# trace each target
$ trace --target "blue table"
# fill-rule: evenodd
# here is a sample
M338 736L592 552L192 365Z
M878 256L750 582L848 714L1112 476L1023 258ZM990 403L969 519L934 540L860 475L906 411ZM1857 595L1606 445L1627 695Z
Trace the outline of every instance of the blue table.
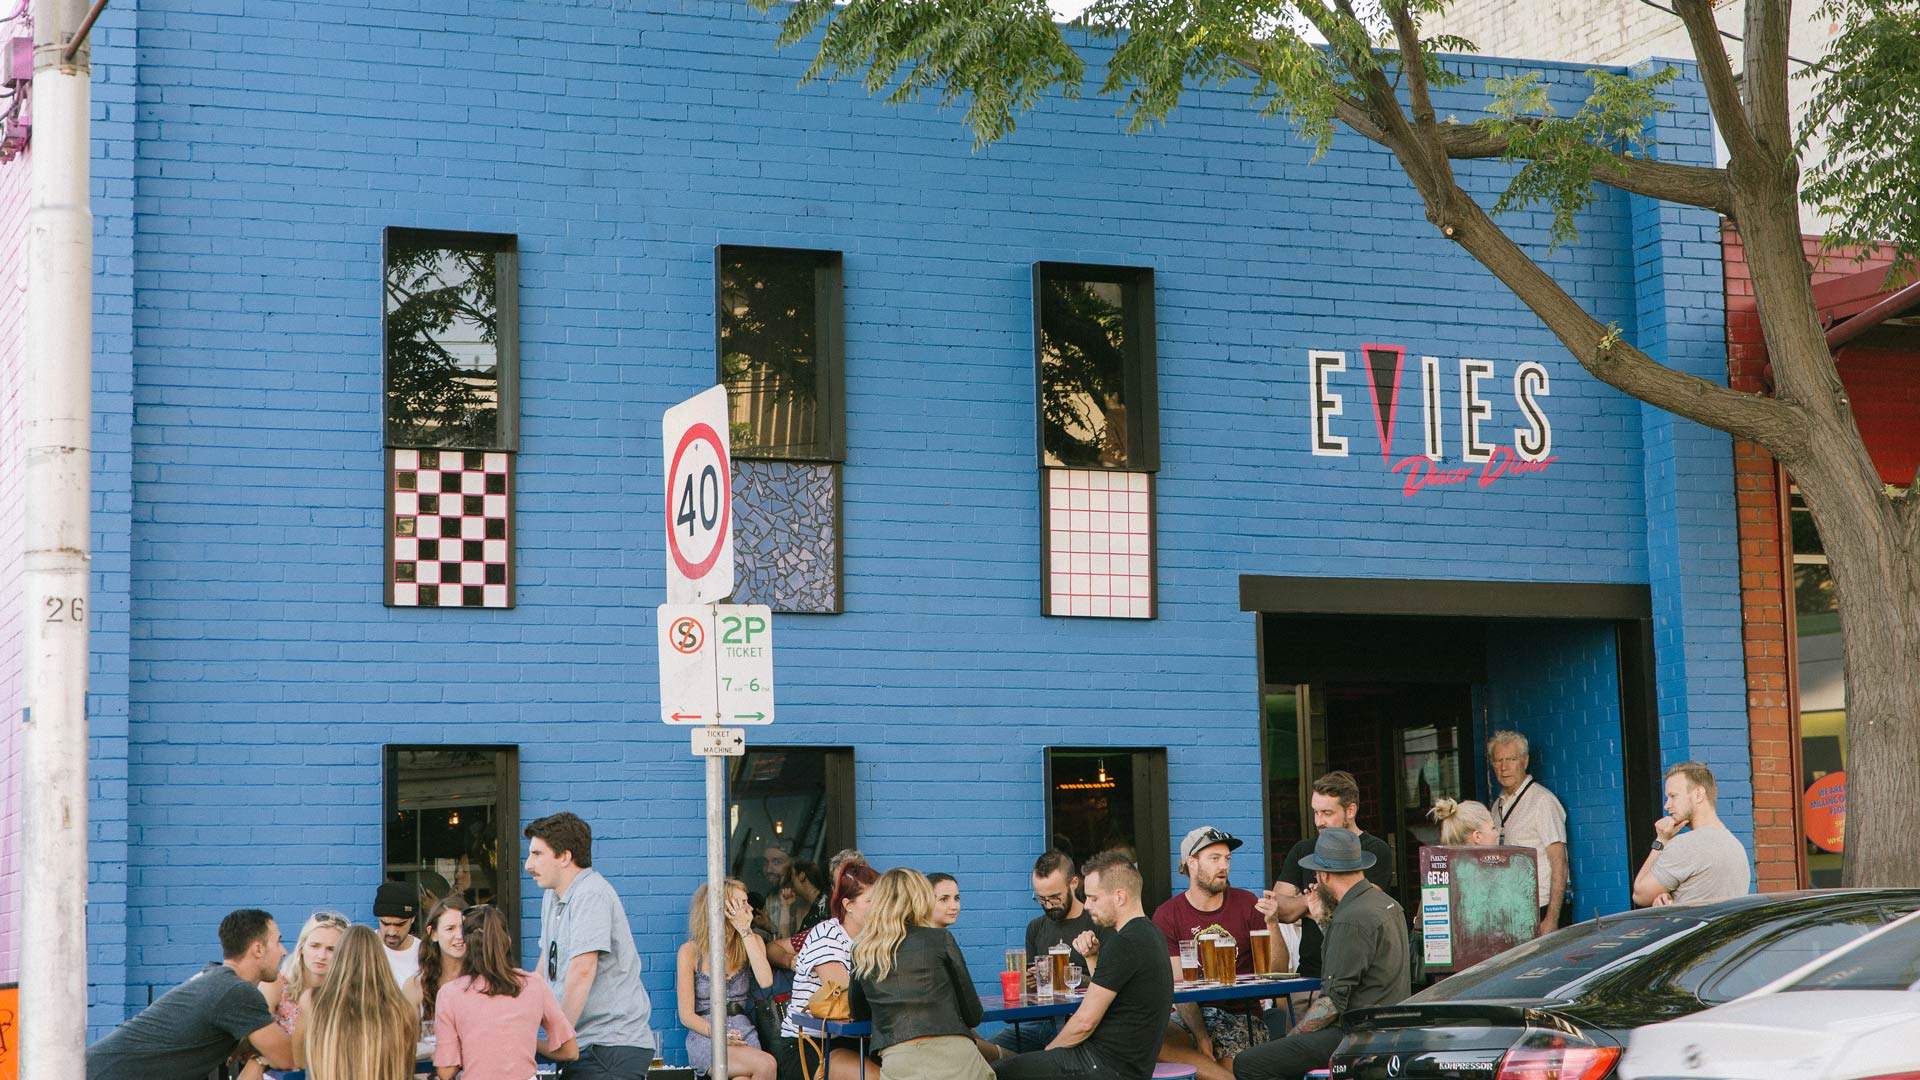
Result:
M1288 998L1287 1007L1290 1024L1294 1018L1290 994L1318 992L1322 982L1317 978L1300 977L1275 979L1240 976L1240 980L1231 986L1212 984L1176 984L1173 999L1175 1004L1191 1003L1200 1004L1280 998ZM1055 995L1054 1000L1042 1002L1025 998L1018 1004L1007 1004L1001 996L982 997L983 1020L1007 1023L1016 1026L1023 1022L1070 1016L1085 997L1081 994ZM797 1022L802 1031L828 1038L840 1037L865 1040L872 1035L871 1021L827 1021L803 1015ZM1257 1020L1256 1014L1248 1013L1249 1026ZM861 1070L863 1080L865 1056L863 1052Z

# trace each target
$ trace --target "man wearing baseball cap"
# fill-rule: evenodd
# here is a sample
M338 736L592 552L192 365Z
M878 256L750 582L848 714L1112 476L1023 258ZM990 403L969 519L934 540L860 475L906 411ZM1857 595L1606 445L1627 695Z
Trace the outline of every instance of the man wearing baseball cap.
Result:
M1286 1038L1252 1047L1234 1060L1236 1080L1298 1080L1311 1070L1327 1068L1330 1057L1345 1036L1344 1019L1352 1010L1397 1004L1411 993L1407 921L1399 904L1364 876L1377 857L1363 848L1359 837L1346 829L1322 829L1312 852L1300 864L1317 875L1316 889L1333 913L1325 928L1321 995Z
M1230 887L1229 876L1233 852L1244 842L1214 826L1202 826L1189 832L1181 843L1181 869L1189 878L1189 886L1157 908L1152 919L1166 940L1176 981L1181 977L1181 942L1194 942L1201 934L1229 934L1237 947L1236 971L1243 974L1252 974L1251 930L1276 930L1257 909L1258 898L1246 890ZM1265 1037L1264 1025L1247 1023L1245 1013L1258 1008L1251 1003L1223 1003L1219 1007L1182 1003L1163 1043L1160 1060L1196 1066L1198 1080L1231 1080L1233 1058L1252 1044L1249 1039Z
M420 941L413 933L420 909L420 895L418 886L410 882L388 881L378 887L374 904L374 912L386 957L397 981L403 985L419 970L418 950Z

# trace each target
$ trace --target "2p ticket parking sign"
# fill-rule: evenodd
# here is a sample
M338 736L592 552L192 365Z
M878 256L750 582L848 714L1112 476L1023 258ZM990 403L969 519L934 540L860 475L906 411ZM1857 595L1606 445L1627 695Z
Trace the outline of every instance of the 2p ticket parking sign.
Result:
M771 725L774 717L772 617L766 605L664 604L657 609L661 720L672 725Z

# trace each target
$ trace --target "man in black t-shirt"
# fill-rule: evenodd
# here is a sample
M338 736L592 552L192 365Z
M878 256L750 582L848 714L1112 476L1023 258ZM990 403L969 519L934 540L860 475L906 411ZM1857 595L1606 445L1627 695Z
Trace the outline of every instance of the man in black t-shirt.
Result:
M248 1040L256 1053L272 1068L287 1069L294 1067L290 1036L277 1025L257 984L275 978L286 952L276 924L267 912L247 908L227 915L218 928L225 961L208 967L163 996L86 1050L86 1080L203 1080Z
M1152 1077L1173 996L1173 979L1164 937L1145 913L1140 902L1141 876L1123 854L1108 852L1091 859L1084 870L1086 904L1097 926L1115 930L1100 948L1097 966L1083 1001L1045 1050L1004 1059L994 1066L1000 1080L1051 1080L1070 1076L1080 1080L1148 1080Z
M1113 931L1099 928L1078 895L1083 885L1072 858L1059 850L1049 850L1037 859L1032 871L1033 898L1043 913L1030 921L1025 930L1025 952L1031 966L1040 963L1055 944L1066 944L1071 951L1069 963L1080 965L1084 972L1093 970L1077 941L1090 932L1102 944ZM1040 1020L1007 1027L994 1036L992 1043L1016 1053L1045 1049L1062 1026L1059 1020Z
M1302 859L1311 855L1316 841L1307 838L1294 845L1288 853L1275 886L1264 894L1258 909L1277 922L1302 924L1296 967L1302 976L1319 977L1322 973L1323 934L1320 925L1306 915L1305 893L1315 884L1315 874L1301 866ZM1392 884L1393 851L1383 839L1363 831L1357 824L1359 789L1350 772L1333 771L1313 782L1311 804L1316 830L1343 829L1356 834L1363 849L1375 858L1365 872L1366 879L1384 891Z

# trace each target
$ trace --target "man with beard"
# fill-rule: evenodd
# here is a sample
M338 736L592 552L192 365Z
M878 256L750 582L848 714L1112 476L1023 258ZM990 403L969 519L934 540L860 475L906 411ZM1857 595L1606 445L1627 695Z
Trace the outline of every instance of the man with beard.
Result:
M1322 928L1307 915L1306 895L1315 882L1315 875L1304 867L1304 861L1314 851L1315 841L1307 838L1294 845L1284 860L1279 881L1259 902L1262 912L1279 923L1301 923L1297 969L1302 976L1319 977L1322 973ZM1364 832L1357 823L1360 794L1355 778L1346 771L1333 771L1314 781L1310 800L1316 831L1339 830L1355 835L1363 849L1374 857L1364 875L1373 885L1384 890L1391 886L1393 851L1382 838Z
M1345 1036L1346 1017L1355 1010L1398 1004L1410 994L1409 948L1406 917L1399 904L1366 878L1364 871L1376 863L1376 855L1364 848L1359 837L1346 829L1325 829L1319 833L1312 853L1301 860L1301 865L1316 875L1314 890L1333 909L1326 920L1321 995L1286 1038L1252 1047L1234 1060L1234 1075L1240 1080L1299 1080L1309 1071L1327 1068L1329 1058Z
M1213 826L1203 826L1188 832L1181 845L1181 869L1191 879L1187 889L1161 904L1152 919L1167 941L1170 966L1178 979L1181 965L1180 945L1206 934L1227 933L1237 947L1236 973L1252 974L1251 931L1264 928L1278 938L1277 927L1259 912L1259 899L1246 890L1232 888L1229 882L1232 852L1244 842ZM1180 1003L1162 1046L1161 1061L1196 1066L1199 1080L1231 1080L1231 1059L1267 1034L1261 1025L1247 1023L1247 1014L1258 1009L1253 1002L1232 1002L1217 1006Z
M1025 935L1025 948L1030 964L1044 962L1053 945L1064 943L1072 950L1069 962L1091 971L1082 935L1093 934L1092 955L1098 955L1098 946L1112 934L1112 927L1099 928L1080 898L1082 882L1072 857L1058 850L1048 850L1036 860L1032 872L1033 898L1043 913L1029 922ZM1020 1023L1018 1030L1010 1026L996 1034L992 1043L1017 1054L1044 1049L1060 1030L1061 1020L1049 1020Z
M405 882L389 881L378 886L374 903L374 912L385 955L398 983L403 985L419 971L418 949L421 942L414 932L420 909L420 891L417 885Z

